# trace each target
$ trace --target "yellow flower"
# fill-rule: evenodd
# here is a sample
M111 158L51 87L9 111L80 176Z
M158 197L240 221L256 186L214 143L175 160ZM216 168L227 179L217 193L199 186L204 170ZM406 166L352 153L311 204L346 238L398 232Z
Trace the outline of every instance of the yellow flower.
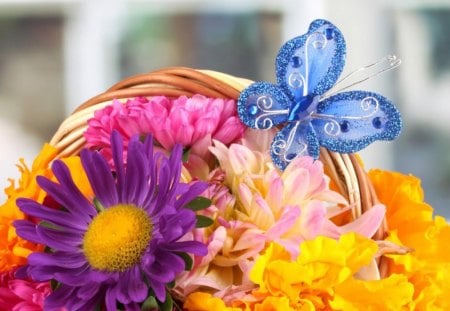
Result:
M15 202L18 197L34 199L32 200L42 203L46 195L44 191L40 189L36 181L36 176L44 176L48 178L54 178L52 173L49 167L51 162L55 157L57 153L57 149L46 143L33 163L31 169L28 168L22 158L18 167L21 175L16 186L11 179L11 184L5 191L7 198L6 202L0 206L0 272L8 271L18 266L26 264L26 259L30 253L42 250L42 246L27 241L17 236L13 223L16 220L24 219L25 215L20 211ZM69 167L76 183L87 197L92 196L92 191L82 168L81 163L78 157L71 157L64 160Z
M386 215L389 232L387 239L398 244L408 246L415 251L405 255L390 255L387 262L390 273L400 273L405 275L414 287L414 300L409 307L414 310L450 310L450 303L448 299L450 295L450 254L448 250L448 241L450 241L450 227L443 217L437 216L433 218L433 208L424 202L423 191L420 185L420 180L414 177L392 172L377 170L368 172L379 198L387 207Z
M16 199L20 197L32 198L39 202L43 201L45 194L38 186L36 182L36 176L42 175L50 178L50 173L48 170L49 163L53 160L56 154L56 149L46 143L40 153L33 163L31 170L27 167L22 158L18 166L21 176L16 187L11 179L11 185L5 189L7 200L4 204L0 206L0 272L5 272L17 266L26 264L26 258L32 252L38 251L43 247L24 240L16 235L15 229L12 225L13 221L24 218L23 214L18 208L15 203Z
M302 243L300 254L295 261L290 261L288 254L280 245L272 243L263 255L258 258L250 274L250 279L260 287L252 293L256 297L260 297L262 302L270 297L285 298L289 299L289 304L292 310L355 310L359 309L376 310L380 303L383 304L384 310L399 310L412 300L413 288L404 277L394 275L384 280L370 281L358 280L354 274L372 261L378 249L376 242L352 233L342 235L338 242L330 238L320 237ZM363 305L359 304L363 299L359 297L355 298L358 293L372 297ZM353 293L349 288L353 288Z
M357 311L362 310L381 311L390 310L394 311L401 310L406 310L406 306L411 300L414 289L405 276L394 274L387 278L375 281L363 281L355 279L350 279L336 286L334 298L330 303L331 307L336 310Z
M223 301L219 298L215 297L208 293L198 292L194 292L188 296L184 304L183 309L187 310L198 311L208 311L212 310L217 311L242 311L242 308L231 307L227 307Z
M290 306L289 299L285 297L266 297L262 302L255 305L254 308L255 311L293 311L296 309L294 309ZM312 305L306 306L305 304L305 308L299 310L306 311L313 311L314 309L313 307L311 310Z

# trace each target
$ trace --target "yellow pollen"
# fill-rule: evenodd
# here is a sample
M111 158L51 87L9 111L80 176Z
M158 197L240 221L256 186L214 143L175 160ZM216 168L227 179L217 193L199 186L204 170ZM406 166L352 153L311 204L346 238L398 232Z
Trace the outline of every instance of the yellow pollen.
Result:
M143 254L152 236L152 225L151 220L147 213L142 209L134 205L124 205L120 204L104 210L94 217L85 234L83 240L83 251L88 261L92 267L99 270L114 271L124 271L140 261Z

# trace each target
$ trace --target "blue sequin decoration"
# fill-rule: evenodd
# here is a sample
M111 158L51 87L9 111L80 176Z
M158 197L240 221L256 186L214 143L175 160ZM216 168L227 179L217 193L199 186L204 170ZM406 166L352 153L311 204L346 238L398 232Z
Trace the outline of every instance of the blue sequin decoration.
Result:
M281 48L275 60L277 85L266 82L255 82L243 91L238 100L238 113L243 123L250 127L263 130L278 126L282 126L272 142L270 151L274 164L282 170L296 157L306 155L318 158L320 146L342 153L357 152L376 140L392 140L399 135L402 125L400 114L393 104L382 95L365 91L342 92L321 101L320 97L336 83L343 69L345 63L346 47L344 37L338 28L327 20L315 20L311 24L307 33L286 42Z
M382 122L380 117L375 117L372 121L372 123L375 128L380 129L382 126Z

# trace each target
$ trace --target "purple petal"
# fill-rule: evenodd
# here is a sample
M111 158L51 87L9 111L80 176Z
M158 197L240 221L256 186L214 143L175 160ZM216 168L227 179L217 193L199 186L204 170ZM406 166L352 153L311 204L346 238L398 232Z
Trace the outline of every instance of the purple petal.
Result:
M55 266L68 269L73 269L78 268L86 264L86 260L83 254L79 253L56 252L54 253L45 253L39 252L41 253L32 253L28 258L28 264L35 266L39 265L42 266Z
M141 309L140 304L132 302L134 303L126 304L125 306L125 310L130 311L141 311Z
M165 284L151 279L150 281L150 285L154 292L156 297L159 301L165 301L166 297L166 293Z
M117 287L117 300L124 304L128 304L134 302L141 302L145 300L147 296L148 292L148 288L143 280L139 266L135 265L127 271L121 274L120 282Z
M36 235L36 229L37 225L34 224L27 220L17 220L13 222L13 224L16 229L16 233L22 238L27 240L33 242L33 243L44 244L44 243L40 237Z
M116 290L113 286L112 288L107 289L105 297L105 302L107 311L115 311L117 310L116 305L116 298L117 300Z
M94 310L98 303L103 299L104 295L104 290L99 292L98 286L97 288L88 287L90 285L86 285L82 287L77 291L76 296L72 296L68 301L66 305L66 309L69 310ZM90 296L84 299L80 299L80 290L86 288L86 287L91 290Z
M30 199L20 198L16 202L19 207L21 211L30 216L33 216L43 220L51 222L58 226L62 227L66 227L80 230L84 232L87 228L86 224L79 221L73 217L71 217L72 215L64 211L57 210L46 207Z
M176 214L163 215L159 219L159 231L166 241L174 241L179 239L183 236L189 231L195 227L196 220L195 213L190 210L185 209L180 211Z
M67 198L68 202L70 200L72 204L67 203L62 205L68 209L75 214L80 214L80 211L84 212L81 216L87 215L92 216L96 214L96 210L85 196L81 192L78 188L73 181L70 170L68 168L62 161L58 160L52 164L52 170L59 182L62 188L64 188L65 192L69 194ZM85 217L87 222L90 220L90 217ZM73 206L74 210L71 209ZM63 203L62 201L58 203Z
M90 282L86 284L78 289L77 294L77 298L79 298L81 300L85 300L85 301L90 299L96 295L100 288L100 284L96 282Z
M181 175L182 160L182 154L183 152L182 147L180 144L176 144L172 150L169 159L169 166L172 170L171 175L172 176L174 177L176 182L179 180L179 176Z
M184 252L191 253L196 255L203 256L207 255L207 246L202 243L198 241L179 241L181 242L176 242L164 245L164 249L169 251L176 252Z
M120 202L124 202L123 193L125 178L125 171L123 159L123 140L120 134L117 130L113 130L111 137L111 143L112 153L116 174L117 190L119 197Z
M42 282L54 279L58 281L67 285L75 286L79 286L84 285L91 282L89 265L85 264L84 266L77 268L72 269L70 268L64 268L53 265L54 266L30 265L28 267L28 273L33 279L33 280Z
M185 269L185 263L183 259L179 256L170 252L159 250L156 256L157 259L152 266L148 267L143 267L143 270L147 273L148 277L152 279L163 283L167 283L173 281L176 275Z
M18 268L14 273L14 277L20 279L25 279L29 277L30 277L30 275L28 271L29 265L25 265Z
M107 284L118 282L120 278L120 273L116 272L104 272L99 270L91 269L90 268L89 274L89 278L94 282L100 283L102 282L109 283Z
M62 268L54 266L33 266L29 265L28 268L28 273L34 281L36 281L41 282L50 280L54 278L54 275L56 271L61 271L65 272L70 271L70 269Z
M81 160L92 188L94 191L96 197L100 202L103 206L108 207L118 204L118 196L116 187L114 179L111 171L106 161L98 152L93 152L85 149L81 151Z
M70 285L80 287L78 286L83 286L91 282L92 282L91 277L91 268L87 262L86 264L78 268L73 269L64 271L62 270L56 271L54 274L54 278L60 282L64 284Z
M146 159L142 149L142 145L138 140L133 139L130 143L128 153L127 169L125 177L124 198L126 203L133 203L138 206L142 206L143 203L148 190L147 178L148 174L148 168L146 164Z
M39 225L36 229L37 234L44 244L54 249L62 251L73 252L78 252L82 243L82 236L80 235L66 232L45 227Z
M46 298L44 302L44 310L50 310L48 311L58 310L58 311L62 309L65 305L67 300L71 297L74 297L73 296L75 289L74 287L68 286L64 284L63 284Z
M143 281L141 273L139 266L135 265L137 266L132 267L130 271L130 275L131 283L127 284L129 295L132 301L136 302L140 302L144 301L147 297L148 292L148 288L144 281Z
M175 208L178 209L182 208L188 203L205 191L208 186L208 184L203 182L198 181L200 182L196 182L189 187L188 191L187 191L178 198L175 204Z

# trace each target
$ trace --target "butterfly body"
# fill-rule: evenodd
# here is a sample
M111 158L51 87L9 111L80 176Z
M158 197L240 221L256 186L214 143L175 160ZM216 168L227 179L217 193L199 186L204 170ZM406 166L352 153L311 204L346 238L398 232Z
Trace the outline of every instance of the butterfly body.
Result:
M247 126L262 130L276 126L281 128L273 140L270 151L273 161L280 169L284 169L295 157L307 155L317 158L319 154L319 147L323 146L333 151L344 153L357 152L376 140L391 140L399 135L401 127L400 114L392 103L382 95L365 91L355 91L343 92L327 98L323 95L336 83L342 71L345 61L345 41L339 29L326 20L316 20L311 24L308 32L285 43L280 50L276 59L276 67L277 85L266 82L255 82L242 92L238 101L238 113L241 119Z

